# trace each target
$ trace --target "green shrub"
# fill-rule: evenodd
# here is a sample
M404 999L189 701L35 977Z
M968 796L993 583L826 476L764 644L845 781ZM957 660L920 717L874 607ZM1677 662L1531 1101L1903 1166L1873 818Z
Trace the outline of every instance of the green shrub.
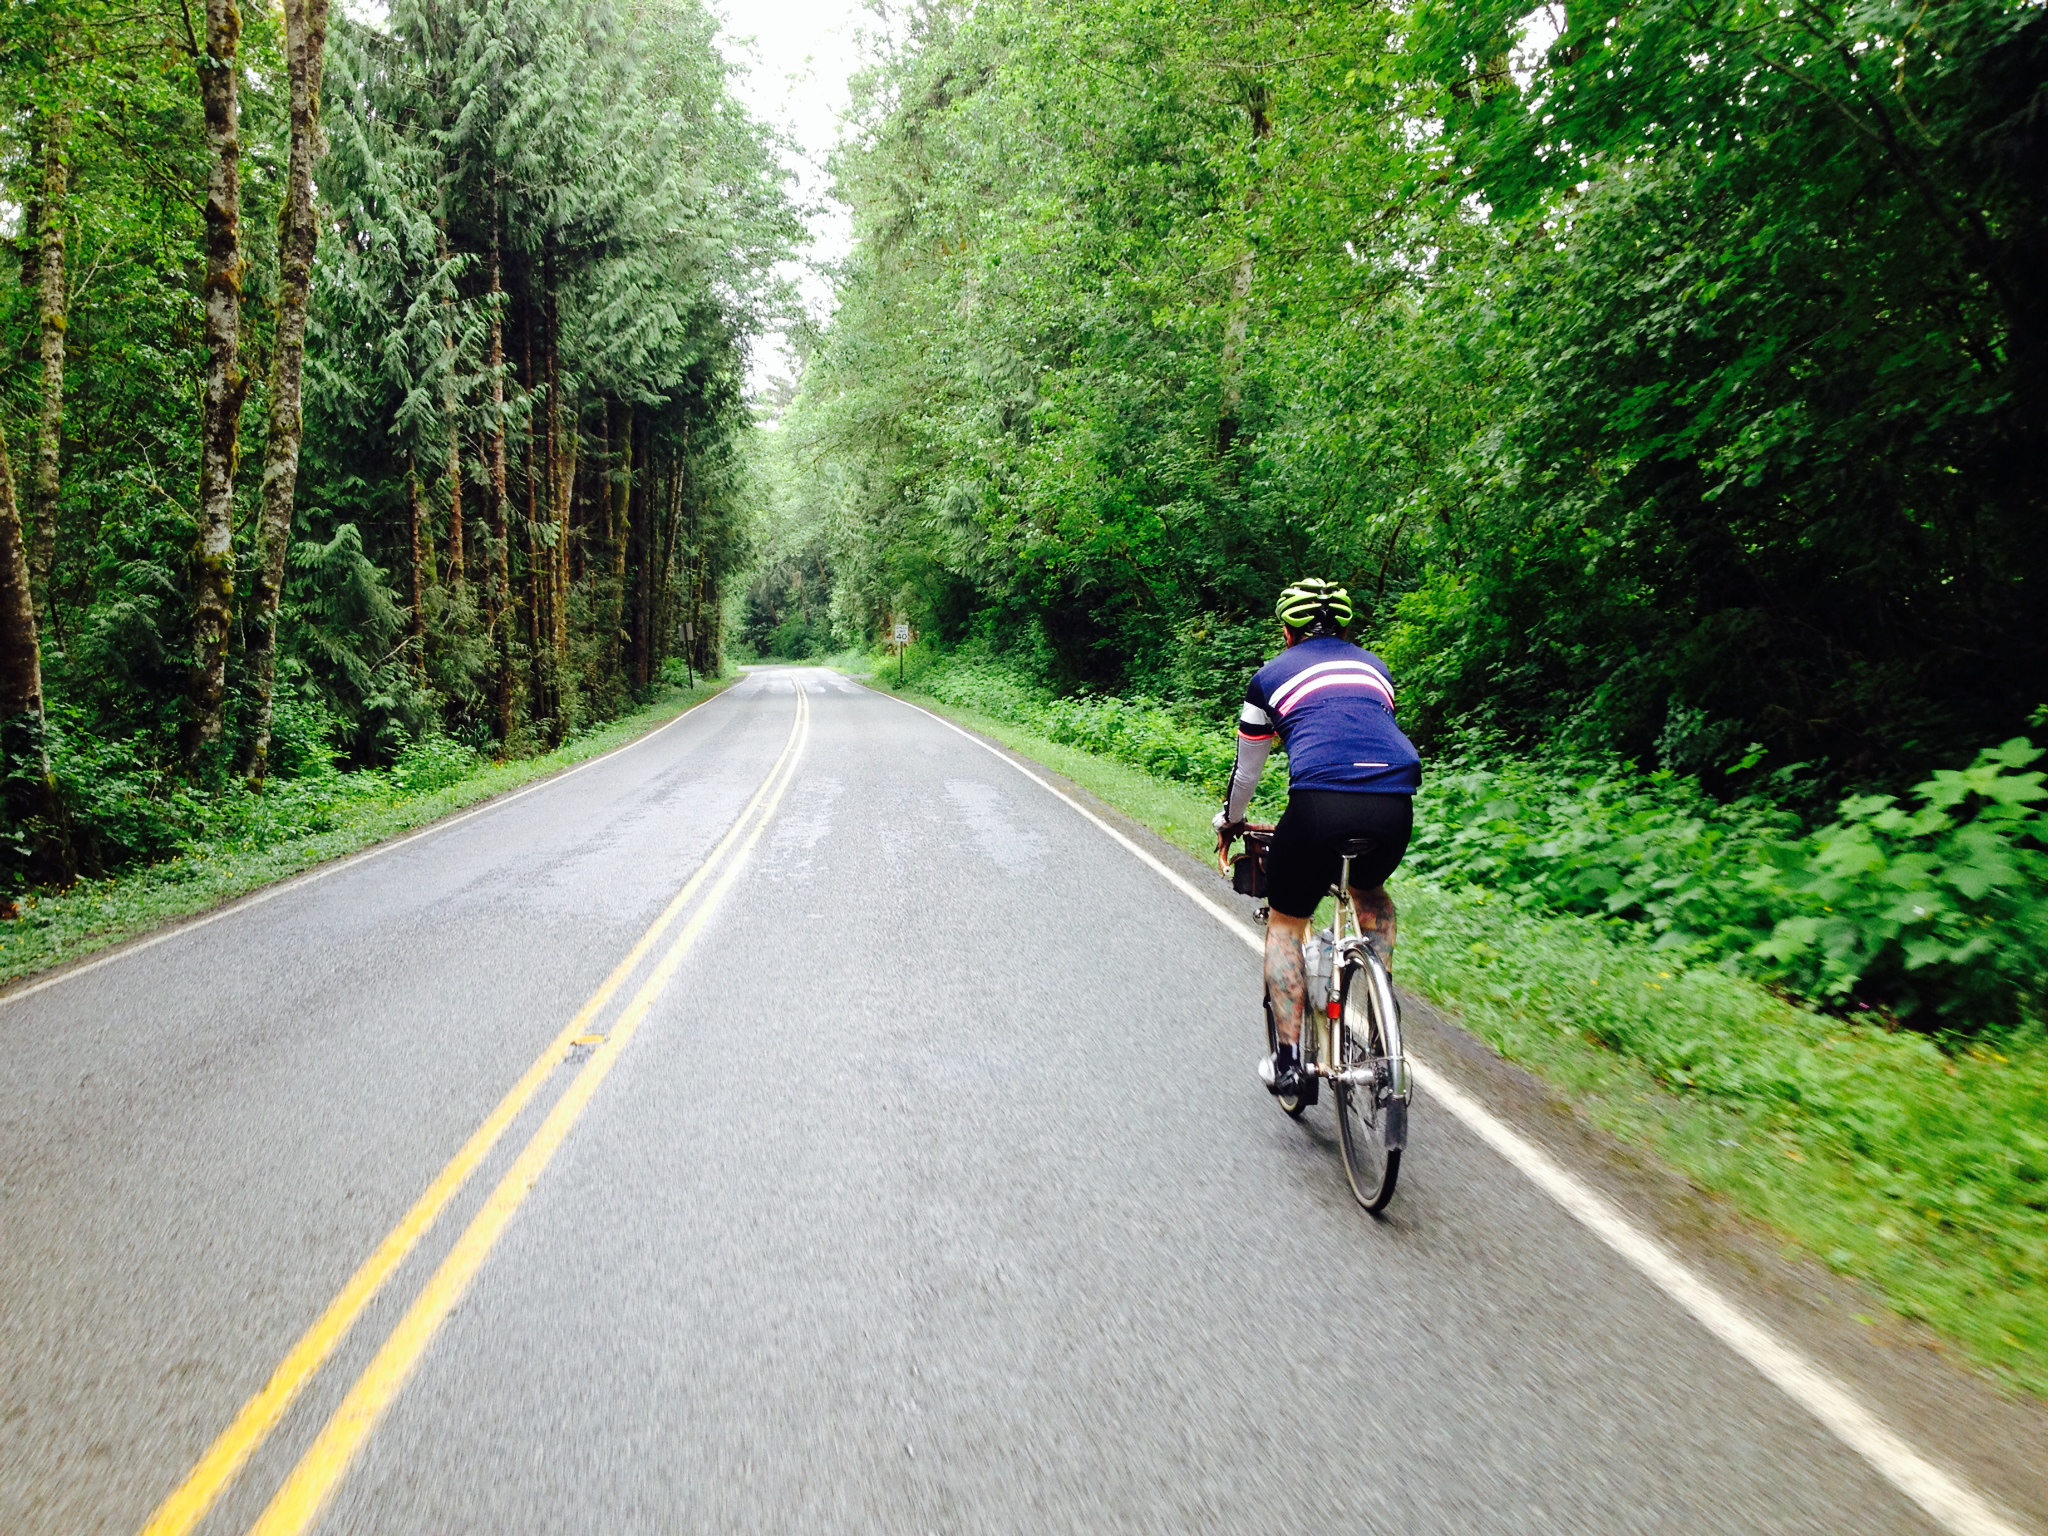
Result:
M485 759L471 748L443 735L430 735L412 743L402 752L390 771L391 783L405 796L431 794L474 774L484 765Z
M1888 794L1844 800L1838 820L1799 844L1796 856L1766 863L1749 873L1749 883L1778 916L1771 932L1749 954L1763 973L1813 998L1873 1002L1911 1020L1932 1019L1952 1027L2019 1022L2040 1017L2048 991L2048 795L2042 772L2029 769L2044 754L2023 738L1986 751L1965 771L1941 771L1913 789L1911 810Z
M51 763L85 871L92 874L132 862L160 859L186 850L202 832L206 798L173 772L169 764L151 761L140 738L109 737L87 728L79 711L55 704L50 708L49 737Z
M1880 1008L1925 1028L1970 1031L2040 1019L2048 992L2048 797L2032 743L2019 738L1983 753L1968 770L1940 772L1913 790L1910 808L1891 796L1859 796L1842 801L1837 820L1807 834L1796 818L1759 797L1718 805L1689 777L1635 773L1625 765L1460 762L1427 773L1408 867L1436 880L1488 885L1527 909L1593 915L1646 930L1678 957L1723 961L1831 1008Z
M1492 886L1524 907L1592 915L1647 927L1663 948L1717 956L1744 951L1771 919L1767 896L1735 877L1798 839L1799 818L1757 797L1722 806L1703 793L1696 781L1666 772L1639 775L1616 763L1545 763L1504 758L1493 762L1463 760L1427 765L1407 866L1418 874Z
M1221 796L1236 758L1234 736L1227 724L1205 721L1194 708L1143 698L1124 698L1087 694L1058 699L1000 664L964 659L933 668L919 677L919 685L942 701L1025 726L1054 741L1111 757L1170 781L1190 783Z

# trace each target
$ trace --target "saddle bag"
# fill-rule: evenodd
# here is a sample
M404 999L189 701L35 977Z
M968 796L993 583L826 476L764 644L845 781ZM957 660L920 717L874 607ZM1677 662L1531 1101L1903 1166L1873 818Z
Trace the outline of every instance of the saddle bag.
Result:
M1232 887L1238 893L1257 898L1264 898L1267 893L1267 863L1271 840L1271 832L1247 832L1243 837L1244 850L1232 860Z

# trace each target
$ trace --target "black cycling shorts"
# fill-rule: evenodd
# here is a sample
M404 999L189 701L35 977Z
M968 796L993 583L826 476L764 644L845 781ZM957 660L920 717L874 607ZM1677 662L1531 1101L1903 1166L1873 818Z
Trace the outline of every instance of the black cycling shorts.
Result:
M1371 839L1372 848L1351 864L1352 887L1368 891L1381 887L1403 858L1412 832L1413 806L1411 795L1325 791L1294 791L1273 835L1268 855L1267 898L1272 911L1287 917L1309 918L1340 875L1339 844L1357 838Z

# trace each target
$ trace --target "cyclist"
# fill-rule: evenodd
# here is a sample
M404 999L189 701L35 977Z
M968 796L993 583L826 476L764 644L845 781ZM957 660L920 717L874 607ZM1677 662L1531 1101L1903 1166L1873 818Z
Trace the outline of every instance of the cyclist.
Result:
M1390 963L1397 930L1395 905L1383 885L1405 853L1412 829L1412 798L1420 783L1420 756L1396 724L1394 684L1382 659L1350 642L1345 633L1354 613L1346 590L1326 581L1306 578L1286 588L1276 606L1286 648L1253 676L1240 716L1237 757L1224 808L1215 819L1219 868L1226 872L1231 844L1244 832L1246 811L1276 738L1287 748L1290 800L1275 829L1268 854L1265 977L1279 1046L1261 1065L1261 1077L1276 1096L1303 1092L1300 1040L1307 1007L1302 946L1317 906L1339 874L1339 845L1357 837L1371 840L1371 852L1351 864L1352 899L1361 929Z

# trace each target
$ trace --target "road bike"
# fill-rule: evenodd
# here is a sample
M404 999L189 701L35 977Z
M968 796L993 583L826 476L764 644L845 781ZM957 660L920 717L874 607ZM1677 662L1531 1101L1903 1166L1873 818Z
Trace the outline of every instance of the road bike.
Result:
M1370 839L1353 839L1340 845L1340 878L1329 894L1335 898L1333 920L1304 944L1308 1019L1301 1038L1304 1092L1277 1097L1283 1111L1297 1119L1319 1100L1321 1083L1330 1084L1346 1173L1357 1202L1370 1213L1382 1213L1394 1195L1406 1142L1408 1110L1413 1096L1412 1079L1403 1048L1399 1004L1386 967L1373 942L1360 930L1348 893L1352 862L1370 852ZM1271 828L1246 828L1247 853L1263 871L1263 857L1272 835ZM1263 1000L1269 1053L1279 1043L1270 994ZM1256 915L1264 922L1268 909L1262 903Z

